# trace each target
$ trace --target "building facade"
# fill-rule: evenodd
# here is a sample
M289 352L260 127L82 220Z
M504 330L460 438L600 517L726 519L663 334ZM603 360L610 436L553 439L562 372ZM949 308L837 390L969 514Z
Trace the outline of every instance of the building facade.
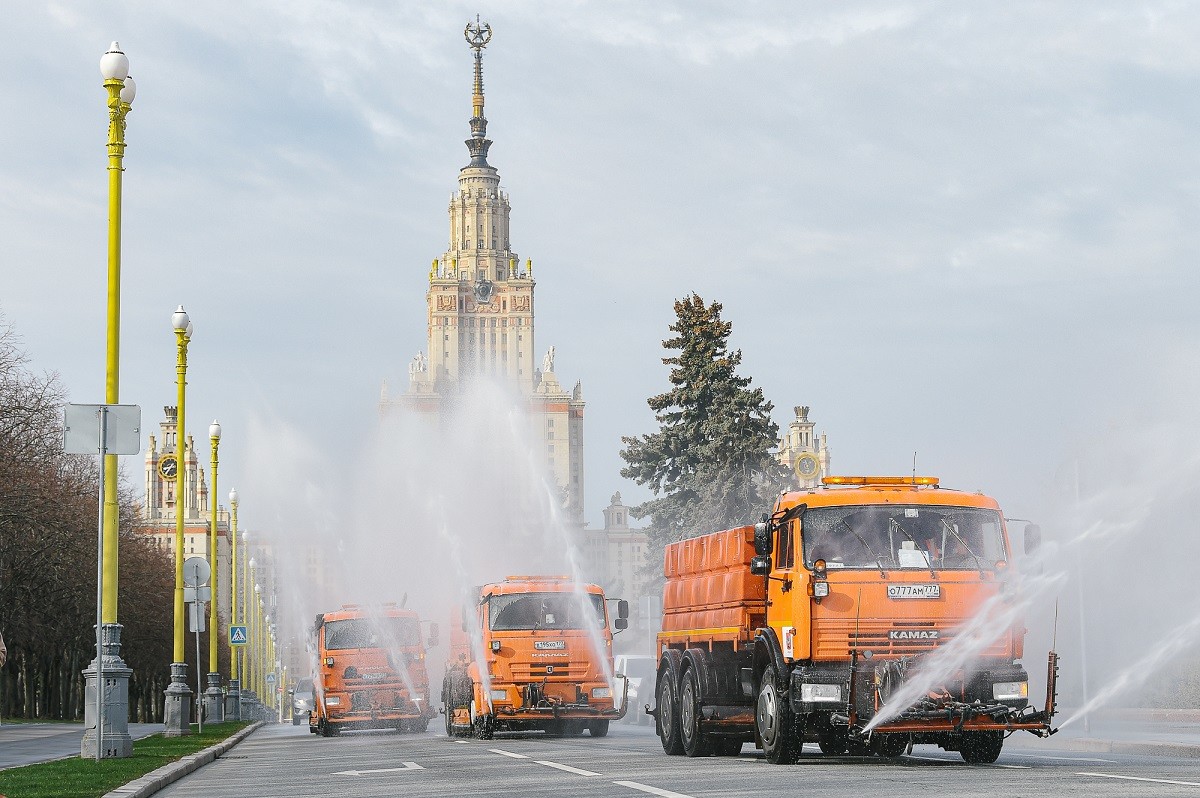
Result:
M141 530L174 559L177 513L182 513L184 520L184 559L194 556L206 557L217 578L218 615L226 620L229 616L231 603L229 590L232 568L230 541L230 515L214 498L210 503L209 488L205 472L194 449L192 436L187 436L181 457L178 436L178 415L176 407L166 406L158 435L149 436L144 463L145 497L142 510ZM184 469L184 492L182 497L176 496L175 476L163 472L167 460ZM217 548L215 561L209 550L213 512L217 520Z
M802 488L812 488L820 484L820 478L830 475L830 452L824 432L817 436L815 432L815 423L808 419L810 407L797 405L794 409L795 416L781 438L777 458L779 463L791 470Z
M581 525L584 511L584 402L581 382L566 391L556 375L554 346L539 355L535 340L535 284L532 260L522 262L512 245L509 196L502 190L498 170L487 161L490 146L484 109L482 53L491 37L490 25L467 25L466 38L474 53L473 112L469 122L471 135L466 142L471 161L459 170L458 187L448 206L449 232L447 249L432 263L428 273L427 308L427 347L409 362L407 391L391 398L385 389L381 401L382 410L398 407L435 416L442 416L474 379L489 379L508 386L528 409L530 423L549 472L561 492L567 518Z

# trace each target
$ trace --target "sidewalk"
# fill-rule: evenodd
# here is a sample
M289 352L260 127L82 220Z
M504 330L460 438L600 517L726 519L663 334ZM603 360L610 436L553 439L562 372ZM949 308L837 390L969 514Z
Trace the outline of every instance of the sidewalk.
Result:
M70 757L79 757L84 729L83 723L23 723L5 722L0 728L0 769L4 769ZM129 724L128 730L134 741L161 732L165 728L163 724Z

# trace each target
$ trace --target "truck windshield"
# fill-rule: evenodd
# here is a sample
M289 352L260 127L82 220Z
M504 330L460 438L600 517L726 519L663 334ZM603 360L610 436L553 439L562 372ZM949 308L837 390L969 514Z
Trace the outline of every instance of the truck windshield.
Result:
M395 648L416 646L421 644L419 620L408 617L373 617L326 621L324 625L325 631L325 649L336 650L366 648Z
M999 512L990 509L925 505L874 505L862 506L808 508L804 515L802 532L806 565L810 567L816 559L824 559L830 569L847 568L902 568L969 570L994 570L997 563L1007 560Z
M505 631L551 629L579 629L604 627L606 623L603 595L588 593L580 594L572 592L545 592L516 594L494 595L488 600L489 612L489 628L493 631Z

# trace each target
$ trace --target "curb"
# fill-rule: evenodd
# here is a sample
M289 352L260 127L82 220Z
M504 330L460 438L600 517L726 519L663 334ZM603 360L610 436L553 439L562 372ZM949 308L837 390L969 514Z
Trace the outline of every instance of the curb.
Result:
M166 786L182 778L219 757L263 725L264 721L258 721L231 736L222 742L163 766L139 778L105 794L102 798L146 798Z

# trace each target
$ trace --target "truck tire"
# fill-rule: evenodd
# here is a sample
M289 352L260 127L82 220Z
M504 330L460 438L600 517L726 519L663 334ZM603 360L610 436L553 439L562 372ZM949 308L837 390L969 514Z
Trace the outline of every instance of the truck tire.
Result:
M757 731L762 743L765 758L772 764L791 764L796 762L799 757L801 744L796 733L794 717L787 697L776 685L777 676L774 664L769 664L762 675L756 704L755 717Z
M610 722L608 719L589 721L587 725L588 730L591 737L596 738L606 737L608 735Z
M960 754L968 764L989 764L995 762L1001 752L1003 744L1003 733L998 731L982 731L978 732L963 732L960 750Z
M897 758L904 754L908 747L910 736L906 734L894 733L876 733L871 736L870 747L871 753L882 758L893 759Z
M657 705L656 726L665 752L669 755L679 755L684 752L680 732L680 724L678 696L681 656L677 650L669 649L664 651L660 662L656 689Z
M701 696L697 668L693 666L686 669L683 674L682 686L679 693L679 733L684 754L689 757L704 757L710 753L709 739L701 724Z

